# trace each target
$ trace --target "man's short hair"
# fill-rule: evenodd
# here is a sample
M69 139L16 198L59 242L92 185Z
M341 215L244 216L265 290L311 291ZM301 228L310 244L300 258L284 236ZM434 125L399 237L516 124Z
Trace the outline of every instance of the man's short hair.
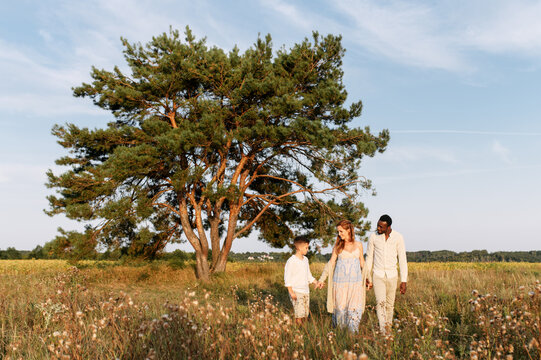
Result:
M386 214L385 214L380 217L379 221L386 222L388 226L391 226L392 224L392 220L390 216Z
M310 242L310 241L307 237L303 236L296 236L294 240L294 244L297 245L304 243L309 244Z

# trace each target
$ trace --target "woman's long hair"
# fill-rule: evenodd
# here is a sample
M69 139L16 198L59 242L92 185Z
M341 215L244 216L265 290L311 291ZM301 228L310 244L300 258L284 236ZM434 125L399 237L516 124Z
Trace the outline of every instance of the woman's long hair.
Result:
M355 241L354 228L352 222L348 220L342 220L337 224L336 228L341 227L349 231L350 239L350 241ZM338 234L335 247L337 251L337 253L341 253L345 246L345 240L343 240Z

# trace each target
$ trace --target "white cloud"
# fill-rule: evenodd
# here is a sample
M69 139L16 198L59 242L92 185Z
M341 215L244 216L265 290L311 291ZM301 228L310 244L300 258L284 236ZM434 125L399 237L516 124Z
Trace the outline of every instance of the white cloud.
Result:
M20 113L27 115L53 116L60 114L86 114L94 112L82 101L75 101L71 94L71 87L80 84L87 76L79 69L70 65L66 67L58 66L50 59L30 49L20 48L16 45L0 41L0 77L3 81L0 85L0 111L4 114ZM85 69L87 74L89 69Z
M388 2L381 2L369 0L336 0L328 3L332 11L326 12L316 12L313 8L301 7L279 1L261 0L261 4L281 15L285 26L301 28L305 31L313 30L328 31L342 34L346 42L351 42L373 53L386 58L394 62L411 66L434 68L452 71L464 71L469 70L470 66L463 55L458 49L458 45L455 34L448 32L434 9L424 4L405 3L392 1Z
M89 102L72 98L71 88L92 80L89 75L92 64L99 68L111 69L116 64L123 70L127 70L122 55L121 35L134 42L145 42L162 31L167 31L170 24L175 25L178 14L169 12L163 6L161 13L156 11L154 4L150 2L136 2L119 0L84 3L63 2L55 5L54 9L47 5L35 10L47 21L37 30L36 44L10 42L0 39L0 111L5 114L19 113L46 116L92 114L104 114Z
M461 176L467 176L479 174L498 173L496 172L504 173L508 173L512 171L523 170L541 169L541 163L536 165L512 166L493 168L483 168L465 169L449 171L418 172L393 176L374 176L372 179L375 184L381 184L398 182L406 180L419 180L435 178L445 178Z
M457 45L452 33L448 33L434 9L426 5L400 2L383 2L364 0L339 0L334 2L339 10L353 21L353 28L348 36L352 36L355 42L375 53L380 54L396 62L408 65L456 71L468 70L468 66L461 53L457 49Z
M0 163L0 183L7 183L18 184L27 182L27 179L31 179L31 181L36 181L37 178L42 184L46 178L46 172L48 168L45 166L41 165L18 163Z
M492 152L498 156L503 163L511 164L512 162L510 158L510 150L506 147L502 145L499 141L495 140L494 140L491 147Z
M496 53L508 55L512 57L528 57L539 58L541 52L541 2L525 0L512 2L500 0L483 2L459 1L443 1L432 3L413 1L408 2L364 0L337 0L332 2L345 18L351 20L353 26L348 28L344 25L344 33L360 46L400 64L419 67L441 69L454 72L469 72L477 67L472 58L475 52Z
M470 135L491 135L514 136L541 136L541 133L537 132L510 132L492 131L458 130L443 130L428 129L424 130L391 130L391 134L447 134Z
M315 30L315 24L308 21L308 18L313 17L312 15L307 16L308 14L303 10L298 9L295 5L279 0L262 0L261 3L262 5L275 11L283 16L287 19L288 25L293 25L301 27L305 30L310 31Z
M43 29L40 29L38 32L39 34L45 42L49 42L53 41L53 38L49 32Z
M541 2L525 0L508 2L510 1L488 1L486 7L464 14L468 22L463 33L465 42L472 47L488 52L499 53L519 54L537 57L541 55L541 13Z
M387 149L382 155L378 155L378 159L382 161L401 163L414 162L432 160L448 164L457 164L459 161L453 152L444 149L425 146L394 146Z

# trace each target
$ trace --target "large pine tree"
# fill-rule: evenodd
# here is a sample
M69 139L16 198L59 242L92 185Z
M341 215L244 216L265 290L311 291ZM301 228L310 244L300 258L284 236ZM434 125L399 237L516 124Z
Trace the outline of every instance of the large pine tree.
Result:
M65 232L59 237L66 251L83 251L100 245L110 249L125 249L130 253L150 257L158 253L169 243L185 237L196 252L198 278L207 279L212 272L224 271L233 241L257 229L264 240L277 247L286 246L297 233L328 242L333 237L335 220L342 218L353 219L361 235L367 230L366 210L357 197L371 188L370 181L359 175L361 158L384 151L389 138L387 130L373 136L368 128L353 128L348 125L360 115L362 106L360 100L345 108L346 92L343 83L342 59L344 52L339 35L322 37L316 34L291 48L273 52L270 35L258 41L241 55L237 47L228 53L217 47L208 48L203 40L196 40L188 28L183 39L177 30L153 38L145 47L122 39L125 57L132 74L125 74L115 67L112 71L92 69L92 83L74 88L74 96L91 98L97 106L112 112L114 119L105 128L89 129L70 124L53 127L53 133L71 154L58 160L56 164L68 166L69 170L59 175L48 172L48 186L57 190L57 195L49 197L49 215L64 213L69 218L88 221L85 233Z

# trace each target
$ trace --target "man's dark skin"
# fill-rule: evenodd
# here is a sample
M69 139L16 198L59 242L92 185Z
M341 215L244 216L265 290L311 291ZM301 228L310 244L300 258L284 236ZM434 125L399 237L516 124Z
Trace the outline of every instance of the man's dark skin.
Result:
M385 237L386 241L387 241L392 231L391 226L386 223L386 222L382 221L378 221L377 226L377 233L378 235L385 234ZM405 282L401 282L399 287L400 291L401 294L405 294L407 289L407 283ZM367 278L366 282L369 289L372 288L372 284Z

